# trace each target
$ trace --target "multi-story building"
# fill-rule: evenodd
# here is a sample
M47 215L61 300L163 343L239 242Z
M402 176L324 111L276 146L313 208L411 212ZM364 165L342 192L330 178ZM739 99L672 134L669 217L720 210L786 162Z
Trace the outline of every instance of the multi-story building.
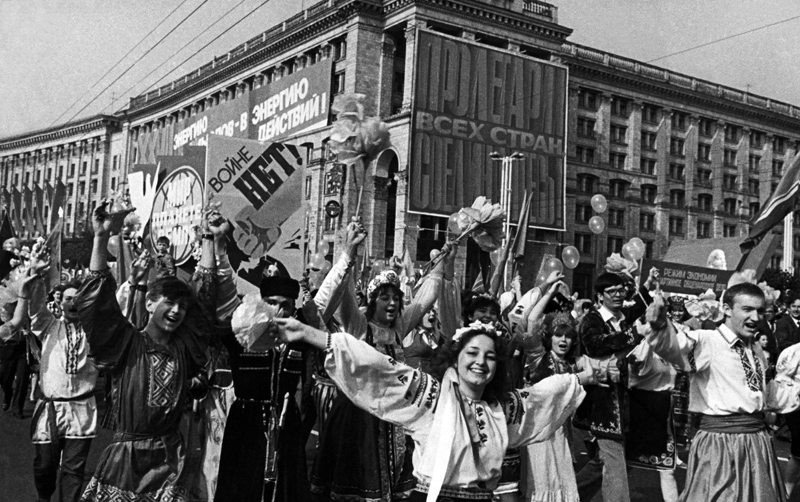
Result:
M746 236L748 219L769 195L782 174L783 163L794 157L800 138L800 108L567 41L572 30L559 24L556 6L536 0L483 1L475 0L325 0L268 29L179 79L131 99L128 109L116 117L98 117L46 131L0 140L4 188L36 185L24 175L64 164L66 173L48 175L47 180L59 179L73 187L70 230L75 231L82 218L78 203L89 209L95 198L82 199L81 183L97 179L99 193L115 188L131 165L155 163L158 156L186 154L186 148L203 144L203 136L209 132L252 139L275 139L306 146L308 165L305 195L311 208L307 232L311 248L320 238L335 243L337 230L354 214L359 183L363 183L365 204L360 213L370 232L366 250L371 258L384 259L406 250L420 262L446 240L447 215L409 212L414 166L414 92L417 82L418 28L449 36L449 42L482 46L566 67L569 71L566 93L566 195L561 223L529 233L530 239L550 243L544 248L557 255L563 246L574 244L582 254L580 266L567 277L584 296L609 253L617 251L634 235L646 241L648 257L663 258L671 239ZM253 107L266 95L301 81L305 76L327 102L341 93L365 93L366 115L380 115L389 125L393 146L367 167L364 179L344 172L326 145L333 115L310 128L275 136ZM604 193L609 200L605 232L594 235L586 223L593 214L589 200L594 193ZM460 266L467 284L477 273L478 250L471 244L461 254ZM343 216L328 218L323 208L332 199L343 203ZM94 166L99 158L97 175L70 174L69 166ZM47 161L24 161L41 151ZM316 113L330 114L325 104Z

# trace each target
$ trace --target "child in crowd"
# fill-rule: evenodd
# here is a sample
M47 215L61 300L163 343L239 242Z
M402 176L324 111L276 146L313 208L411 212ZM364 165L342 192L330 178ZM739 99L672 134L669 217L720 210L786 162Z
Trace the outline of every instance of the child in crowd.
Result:
M157 239L156 246L155 262L156 278L160 278L168 276L176 276L176 268L173 257L169 250L171 244L169 238L165 236L161 236Z

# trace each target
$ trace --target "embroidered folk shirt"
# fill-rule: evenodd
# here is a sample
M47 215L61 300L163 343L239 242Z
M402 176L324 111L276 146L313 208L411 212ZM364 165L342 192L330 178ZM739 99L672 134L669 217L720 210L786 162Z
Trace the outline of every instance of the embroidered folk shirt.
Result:
M733 331L724 324L716 330L699 330L687 332L678 330L669 322L666 327L658 332L648 332L647 339L657 353L671 363L690 373L690 412L721 416L735 414L746 414L770 410L787 413L800 407L800 385L789 378L779 378L768 382L766 371L768 367L764 353L758 343L747 343L737 337Z

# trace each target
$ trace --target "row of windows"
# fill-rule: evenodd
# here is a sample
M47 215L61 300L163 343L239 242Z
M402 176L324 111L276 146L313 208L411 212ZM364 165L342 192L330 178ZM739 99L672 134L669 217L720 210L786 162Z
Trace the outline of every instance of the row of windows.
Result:
M578 91L578 107L597 112L599 99L599 92L581 87ZM631 100L617 96L612 96L610 102L611 115L628 119L632 109ZM660 106L647 103L643 103L641 107L642 113L642 123L658 124L663 110ZM670 125L673 130L684 131L688 129L690 114L678 111L670 111ZM732 124L724 124L724 138L726 143L738 143L743 136L745 131L744 127ZM713 137L715 120L704 117L699 117L697 123L698 132L701 137ZM761 148L765 144L767 137L766 133L755 130L750 130L749 136L751 148ZM773 152L780 154L784 153L789 139L775 135L772 139ZM583 119L589 122L595 123L589 119ZM625 130L624 126L619 128Z
M574 245L582 255L587 255L592 254L595 240L595 235L588 233L576 233L574 239ZM607 253L621 253L624 242L623 237L615 236L607 236ZM645 240L645 258L653 258L653 241Z

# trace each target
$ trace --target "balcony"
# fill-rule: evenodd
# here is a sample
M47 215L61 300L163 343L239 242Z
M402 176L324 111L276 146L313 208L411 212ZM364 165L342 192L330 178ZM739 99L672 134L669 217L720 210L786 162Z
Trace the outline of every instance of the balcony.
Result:
M523 2L522 9L524 13L546 18L550 20L554 23L557 23L557 7L551 4L537 0L524 0Z

